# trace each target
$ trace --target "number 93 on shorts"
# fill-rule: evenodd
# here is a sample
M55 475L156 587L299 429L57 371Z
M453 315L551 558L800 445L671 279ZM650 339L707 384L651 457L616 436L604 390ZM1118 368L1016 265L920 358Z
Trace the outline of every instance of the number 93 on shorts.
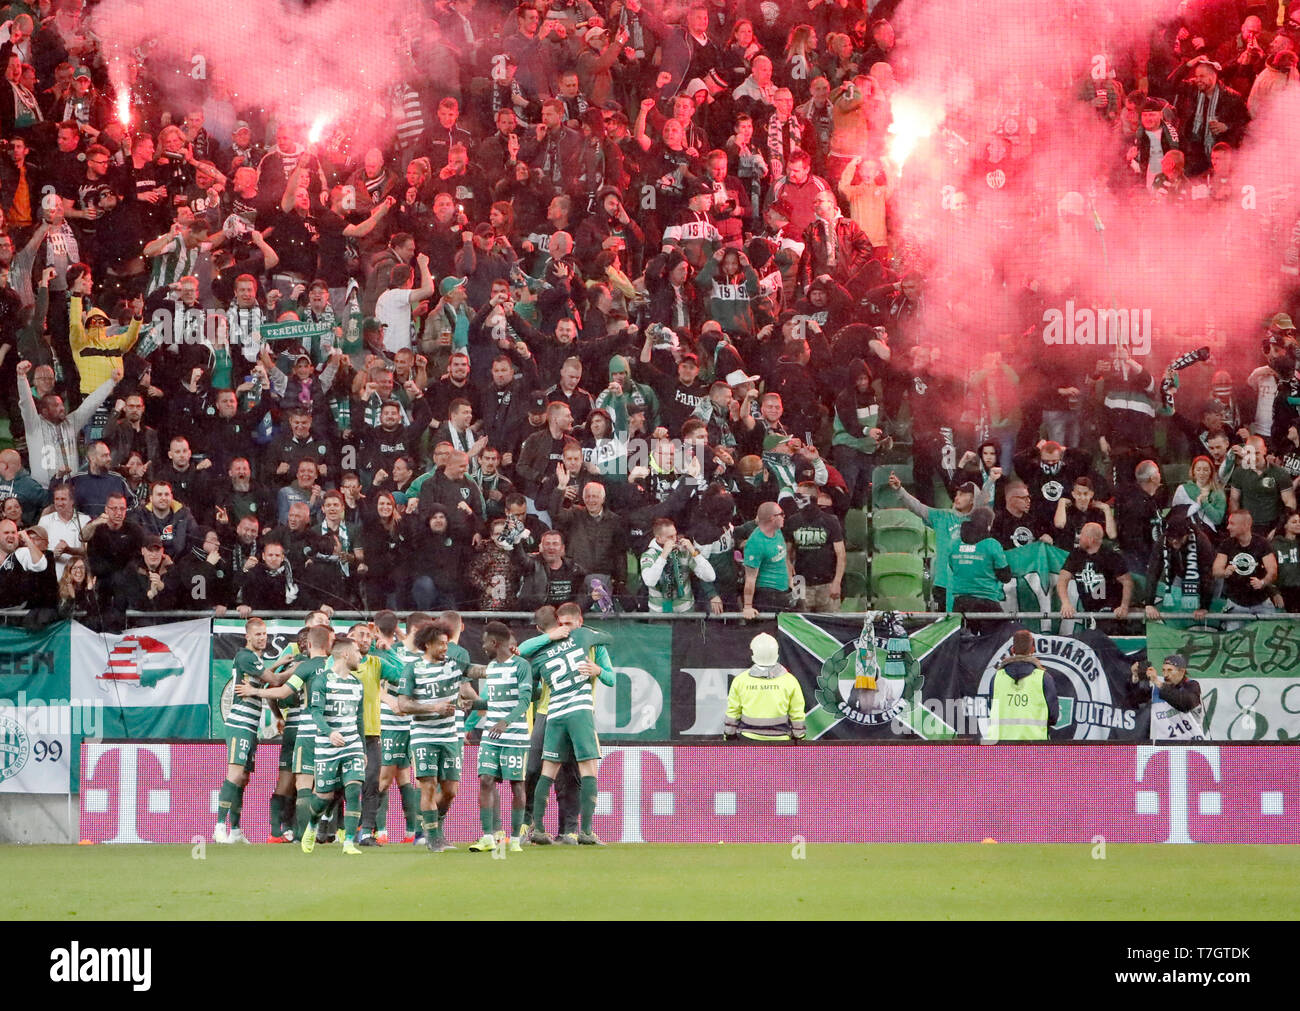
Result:
M528 751L527 747L505 747L484 739L480 746L478 757L478 775L505 781L524 781L526 777L526 760Z
M315 783L314 788L319 794L351 782L365 782L365 757L359 753L330 759L320 759L316 760Z
M462 748L460 742L453 743L428 743L412 744L411 751L416 779L433 778L442 781L459 781L461 777Z

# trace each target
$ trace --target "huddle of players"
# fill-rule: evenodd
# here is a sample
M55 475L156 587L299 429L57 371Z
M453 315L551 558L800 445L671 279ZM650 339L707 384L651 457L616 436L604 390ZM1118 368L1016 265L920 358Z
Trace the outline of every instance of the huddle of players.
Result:
M310 614L295 643L278 656L268 653L266 623L255 617L246 622L245 645L234 658L235 699L228 719L228 773L221 789L214 842L249 842L239 826L244 788L253 769L263 701L269 702L282 729L278 782L270 801L271 843L300 840L304 853L313 850L323 818L343 800L343 853L359 856L358 835L366 761L363 715L364 684L357 676L367 654L379 661L380 753L375 843L387 843L387 790L398 783L407 827L403 839L437 852L456 849L442 830L461 778L462 745L468 726L481 721L483 732L478 757L481 838L468 849L484 852L504 842L516 853L523 842L604 845L592 830L600 749L594 725L593 680L613 685L613 667L602 634L584 627L581 610L572 604L538 609L534 618L540 633L519 645L507 625L490 621L481 641L489 663L473 664L458 639L464 625L453 611L436 618L416 611L406 618L404 635L395 612L386 611L336 637L324 613ZM542 825L550 790L561 770L576 764L581 831L556 838L525 823ZM541 754L530 820L525 785L531 749ZM498 785L511 784L510 836L502 834ZM482 696L472 685L483 681Z

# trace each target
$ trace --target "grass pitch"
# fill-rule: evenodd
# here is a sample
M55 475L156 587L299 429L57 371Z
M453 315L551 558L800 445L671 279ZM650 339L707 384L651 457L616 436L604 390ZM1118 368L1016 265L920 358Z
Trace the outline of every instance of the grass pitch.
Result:
M0 893L0 914L6 919L70 920L139 919L776 919L864 918L883 919L1287 919L1300 907L1300 846L1108 846L1103 860L1087 845L809 845L801 858L787 845L612 845L606 848L530 847L505 859L459 850L439 855L401 844L367 850L362 857L344 857L339 846L319 845L309 857L296 845L206 846L201 860L186 846L62 846L6 847L0 857L7 883Z

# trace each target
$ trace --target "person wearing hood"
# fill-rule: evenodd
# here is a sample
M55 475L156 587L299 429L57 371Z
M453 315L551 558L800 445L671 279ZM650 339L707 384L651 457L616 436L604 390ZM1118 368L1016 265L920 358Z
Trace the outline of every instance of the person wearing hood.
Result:
M949 587L953 597L952 610L961 613L995 613L1003 611L1004 586L1011 578L1011 570L1003 547L990 533L994 515L988 507L977 507L971 511L970 519L960 528L960 538L949 560L951 579ZM972 623L975 635L997 634L1004 626L1004 622L979 621Z
M757 742L800 741L805 737L805 701L802 688L797 679L779 661L779 648L776 639L768 633L761 633L750 642L753 665L743 671L732 681L729 691L724 723L724 740L734 741L738 736Z
M424 508L421 526L412 539L413 549L410 554L412 573L410 592L411 603L417 610L428 611L444 607L459 608L466 594L461 575L466 571L470 555L469 544L453 537L449 529L450 510L443 504L435 502Z
M1035 654L1033 634L1026 630L1018 630L1013 636L1010 654L999 662L994 676L988 722L983 737L984 742L1047 740L1049 728L1056 724L1059 714L1059 701L1053 680L1039 662Z
M834 464L845 480L851 505L860 509L866 502L870 486L870 478L878 450L892 447L892 439L884 434L885 416L874 389L872 376L865 362L855 357L850 364L850 385L837 396L834 405L832 451Z
M623 262L631 267L639 262L645 236L643 230L628 214L619 190L612 186L606 186L596 194L596 211L585 218L574 233L576 257L585 275L590 276L596 273L596 260L605 250L618 250L624 252Z
M759 295L758 275L742 250L726 247L716 251L704 264L694 282L708 302L707 312L709 317L718 321L726 332L745 335L753 334L756 330L751 304Z
M1281 48L1269 56L1264 67L1251 85L1247 99L1247 109L1251 116L1257 118L1274 96L1280 92L1300 86L1300 74L1297 70L1297 55L1291 48Z
M236 586L234 580L234 568L222 550L221 540L216 531L208 528L196 527L189 539L188 549L178 557L175 568L178 587L177 596L178 605L183 609L201 611L213 609L218 617L236 605Z
M636 383L632 378L627 358L621 355L613 355L609 363L609 386L597 396L595 407L608 413L614 423L615 433L625 442L629 431L629 416L634 409L643 409L647 417L648 428L652 431L658 424L659 407L658 398L648 385Z

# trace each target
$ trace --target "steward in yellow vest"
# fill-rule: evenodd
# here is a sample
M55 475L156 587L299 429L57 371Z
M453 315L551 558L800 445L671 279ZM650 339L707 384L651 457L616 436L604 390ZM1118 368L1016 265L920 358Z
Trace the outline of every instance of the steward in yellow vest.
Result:
M1033 635L1025 629L1015 632L1010 655L1001 661L994 676L988 723L984 737L985 741L1035 741L1048 739L1048 730L1057 720L1059 709L1057 695L1052 679L1040 664L1035 654Z

